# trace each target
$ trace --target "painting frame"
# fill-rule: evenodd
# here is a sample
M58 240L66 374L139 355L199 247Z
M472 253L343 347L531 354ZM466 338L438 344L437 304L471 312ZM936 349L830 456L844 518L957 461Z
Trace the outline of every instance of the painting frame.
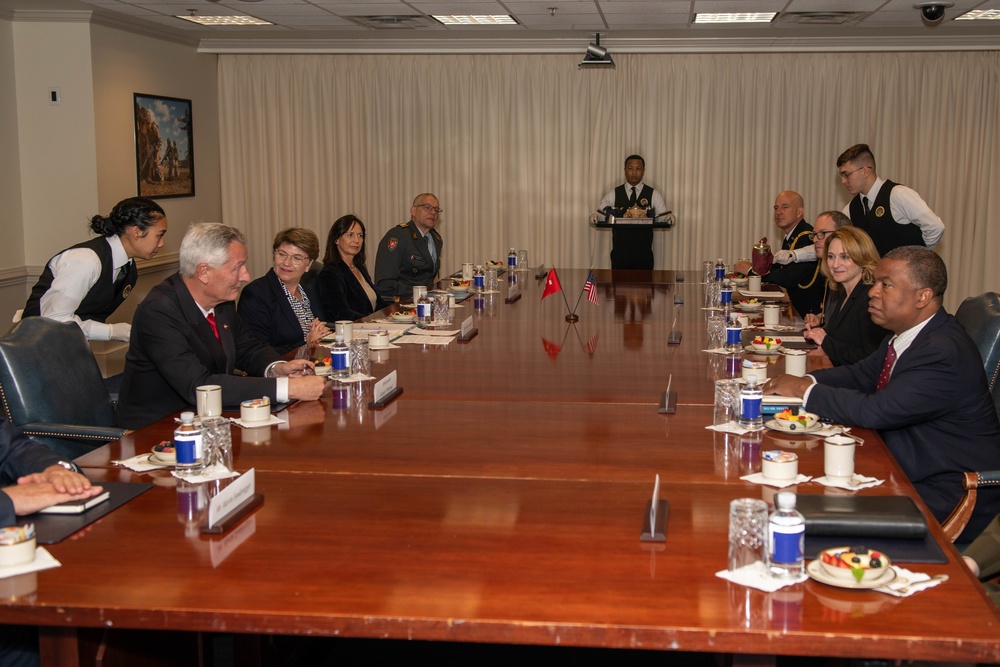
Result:
M195 165L193 135L193 109L191 100L187 99L133 92L133 123L136 165L136 183L138 196L156 199L195 196Z

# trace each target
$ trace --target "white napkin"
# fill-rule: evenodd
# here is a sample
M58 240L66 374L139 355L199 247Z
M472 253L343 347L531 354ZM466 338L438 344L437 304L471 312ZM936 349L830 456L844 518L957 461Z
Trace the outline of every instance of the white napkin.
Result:
M837 480L835 481L823 476L813 479L813 481L820 484L828 487L837 488L853 491L874 487L882 484L885 481L872 477L867 477L856 473L852 478L853 484L843 481Z
M898 597L906 597L935 586L947 580L947 575L942 579L933 579L930 575L910 571L902 567L893 565L892 567L897 576L894 580L885 586L873 590L884 593Z
M778 488L784 488L792 485L805 483L811 480L811 477L800 473L794 479L788 480L775 480L764 477L760 472L743 476L739 479L752 483L766 485Z
M239 418L231 418L232 422L243 428L253 428L281 424L285 423L285 420L279 418L272 413L267 421L261 421L247 422Z
M34 560L28 563L23 564L0 567L0 579L23 574L62 566L61 563L57 560L43 547L38 546L36 549Z
M365 375L360 373L355 373L345 379L337 378L332 378L334 382L342 384L351 384L364 381L375 380L374 376Z
M764 563L759 561L731 572L727 569L717 572L716 576L737 584L768 592L772 592L787 586L794 585L806 580L808 576L804 574L797 578L781 579L775 578L770 575Z
M763 430L761 429L749 429L741 427L735 421L731 421L724 424L706 426L706 429L725 433L729 433L738 435L742 435L755 430Z
M141 473L159 469L173 467L169 464L160 464L149 461L149 453L134 456L124 460L112 460L111 464L120 465L127 468L132 471Z
M716 348L712 349L702 350L705 352L713 354L739 354L739 352L733 352L725 348Z
M238 476L238 472L229 470L217 462L212 466L203 470L196 475L182 474L175 470L171 472L173 476L192 484L196 484Z

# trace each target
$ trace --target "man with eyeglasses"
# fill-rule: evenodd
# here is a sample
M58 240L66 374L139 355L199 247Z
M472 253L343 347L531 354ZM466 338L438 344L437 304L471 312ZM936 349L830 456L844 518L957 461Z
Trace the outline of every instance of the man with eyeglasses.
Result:
M424 192L415 198L410 209L410 220L390 229L383 237L378 246L375 268L375 288L385 302L395 301L399 297L412 295L413 286L432 287L439 270L443 241L435 227L442 211L437 196Z
M601 203L600 210L607 213L612 209L618 212L614 215L629 217L628 212L637 210L642 212L637 217L646 217L651 210L656 215L665 213L667 209L665 202L661 194L649 185L643 183L645 165L644 158L639 155L629 155L624 162L625 182L606 194ZM652 249L653 231L651 227L636 227L628 225L616 225L612 230L612 240L611 263L612 269L650 270L654 269L654 258Z
M854 225L868 233L882 257L891 250L897 247L915 245L933 248L940 240L945 228L944 224L917 193L909 188L878 177L874 157L867 144L856 144L845 151L837 158L837 165L840 178L848 192L854 198L843 210L844 214L849 215Z

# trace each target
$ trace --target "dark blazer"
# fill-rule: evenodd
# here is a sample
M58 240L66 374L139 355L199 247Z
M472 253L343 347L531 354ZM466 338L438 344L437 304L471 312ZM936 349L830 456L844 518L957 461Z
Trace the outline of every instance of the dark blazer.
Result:
M31 439L4 418L0 417L0 487L16 484L17 478L40 471L59 462L60 458L56 453L44 445ZM16 524L15 512L12 500L7 494L0 492L0 528Z
M283 290L279 279L272 268L263 276L244 286L237 305L239 315L255 336L275 349L280 355L306 344L305 337L300 324ZM309 300L313 315L322 321L326 321L321 304L320 296L313 284L299 283Z
M120 393L119 422L121 426L132 429L140 428L172 413L193 408L196 402L195 387L208 384L221 385L224 406L236 406L245 400L267 396L276 401L276 380L262 377L269 364L282 359L277 352L255 337L237 314L234 302L219 303L214 309L220 340L216 339L208 323L179 274L174 274L155 287L137 308L133 318L131 343L127 353ZM257 377L245 377L232 374L237 368Z
M898 357L889 382L881 391L875 391L890 339L886 337L876 352L857 364L812 372L818 384L810 390L807 409L835 421L860 427L877 429L897 461L937 519L942 522L958 502L962 493L962 472L1000 469L1000 425L989 394L979 352L960 324L942 309L934 314L906 351ZM966 541L977 535L1000 510L1000 493L980 494L974 514L961 538ZM864 470L863 452L858 458L860 471Z
M863 360L875 351L881 342L890 332L873 323L868 312L870 286L860 281L844 303L844 289L831 290L831 294L836 296L828 303L829 310L824 309L824 330L827 334L821 346L834 365L850 364Z
M432 287L440 268L443 241L437 230L432 228L429 232L435 244L437 259L436 263L431 261L425 237L421 235L415 224L412 220L388 230L378 245L375 266L375 281L377 291L384 301L391 302L397 296L411 296L413 286L423 286Z
M366 293L344 261L329 262L324 265L317 280L319 295L323 310L329 314L330 321L343 320L357 320L385 307L385 303L380 295L376 291L376 302L374 310ZM363 278L374 291L374 285L367 269L363 265L360 269Z
M764 282L776 284L787 289L790 301L801 318L810 313L818 313L823 300L825 281L823 274L818 272L818 261L792 262L787 265L773 264L768 274L763 278ZM782 240L782 250L791 250L806 247L812 243L808 235L813 227L804 221L799 221L788 238ZM810 285L807 287L800 287L800 285Z

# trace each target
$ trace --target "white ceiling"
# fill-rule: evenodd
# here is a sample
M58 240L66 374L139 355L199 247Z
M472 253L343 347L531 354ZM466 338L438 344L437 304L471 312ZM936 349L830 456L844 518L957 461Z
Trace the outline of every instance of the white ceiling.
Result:
M817 50L896 49L1000 49L1000 21L954 21L955 17L971 9L1000 9L1000 0L955 0L938 26L925 26L914 4L923 0L353 0L33 0L0 0L0 14L18 20L44 19L60 12L92 11L94 21L198 45L204 51L363 51L367 50L476 51L581 51L598 31L604 44L613 52L708 50L728 51L813 49ZM779 11L773 23L719 27L693 24L694 13L709 11ZM192 9L203 15L249 14L276 24L262 27L203 27L174 17ZM442 26L428 16L432 14L510 14L519 25L502 27ZM380 16L413 17L396 27L377 26L365 17Z

